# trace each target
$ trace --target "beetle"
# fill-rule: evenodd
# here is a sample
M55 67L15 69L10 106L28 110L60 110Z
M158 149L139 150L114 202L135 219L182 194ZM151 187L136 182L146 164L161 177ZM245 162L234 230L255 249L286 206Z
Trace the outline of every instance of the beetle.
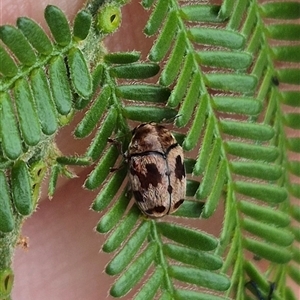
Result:
M168 129L162 125L152 122L148 123L143 123L134 128L132 132L132 138L125 156L129 164L129 178L132 192L136 202L143 214L153 218L159 218L176 211L182 204L184 200L186 189L186 177L183 152L182 148Z

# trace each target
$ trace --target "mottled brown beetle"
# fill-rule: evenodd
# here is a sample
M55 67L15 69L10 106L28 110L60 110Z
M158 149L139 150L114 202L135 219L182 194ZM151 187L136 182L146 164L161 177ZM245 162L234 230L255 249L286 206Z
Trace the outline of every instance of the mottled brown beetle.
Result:
M136 127L132 133L132 138L126 155L129 165L129 177L133 194L137 204L144 214L153 218L158 218L175 212L184 201L186 186L186 179L183 154L183 150L169 130L161 125L152 122L150 123L144 123Z

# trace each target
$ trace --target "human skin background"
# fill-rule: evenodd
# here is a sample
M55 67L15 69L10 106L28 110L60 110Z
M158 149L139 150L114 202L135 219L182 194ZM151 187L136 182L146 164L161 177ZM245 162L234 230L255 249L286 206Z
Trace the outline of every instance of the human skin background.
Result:
M101 215L89 209L95 194L91 192L83 190L81 186L89 170L76 169L77 179L59 181L59 188L50 202L45 195L36 212L25 222L21 235L28 237L29 249L17 248L14 259L15 285L12 295L14 300L70 300L97 300L107 298L114 299L107 295L109 287L114 281L116 277L110 277L103 272L104 267L112 257L100 251L102 245L105 239L104 235L97 234L94 229ZM133 0L133 4L126 6L123 10L122 28L108 40L106 44L111 51L123 51L136 49L140 51L149 49L152 40L143 38L142 29L147 18L147 14L141 7L138 0ZM27 16L32 18L46 28L43 12L49 1L35 0L0 0L0 24L15 24L16 17ZM60 149L66 154L83 153L88 142L73 139L71 133L74 128L75 120L73 124L63 129L59 134L57 138ZM59 6L72 20L76 13L83 6L83 1L79 0L69 1L52 0L51 4ZM207 222L202 229L217 234L220 226ZM126 298L131 299L133 294L129 294Z

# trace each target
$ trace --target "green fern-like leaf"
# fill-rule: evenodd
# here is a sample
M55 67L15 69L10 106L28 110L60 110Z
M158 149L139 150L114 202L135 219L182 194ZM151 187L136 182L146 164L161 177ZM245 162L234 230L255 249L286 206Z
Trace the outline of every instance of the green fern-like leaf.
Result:
M91 39L101 40L104 35L92 23L92 15L88 9L82 10L77 14L72 28L63 12L56 6L49 5L45 10L45 18L50 30L52 38L48 37L42 28L31 19L24 17L17 19L17 27L6 25L0 26L0 37L2 41L0 52L1 63L0 68L1 77L0 92L0 135L1 203L0 214L1 218L0 227L0 270L1 274L0 293L0 299L9 297L13 281L12 272L9 268L14 248L18 240L21 226L24 218L32 214L36 208L39 197L42 182L48 169L51 169L49 188L49 196L53 195L59 173L68 177L74 176L65 165L70 164L86 165L91 163L91 158L70 158L62 157L55 144L55 135L60 128L70 122L78 102L88 102L97 88L97 82L98 68L94 70L94 79L90 74L90 63L83 54L86 50L85 45L92 43ZM106 12L106 18L102 18L102 22L110 23L110 17ZM115 21L110 30L115 30L119 23ZM102 52L103 48L99 47L92 52ZM103 14L103 7L97 12Z
M1 106L2 115L1 138L3 142L3 148L4 155L13 160L19 157L23 153L27 153L26 149L19 147L23 140L27 146L35 146L57 131L60 120L60 115L69 115L72 109L72 94L76 93L85 98L90 96L92 92L92 85L86 61L78 47L78 43L72 41L72 37L68 22L61 10L54 6L48 6L45 11L45 17L56 43L52 43L42 29L33 20L26 18L19 18L17 22L18 28L6 25L0 27L0 37L8 49L1 48L8 60L7 64L1 64L2 81L1 88ZM85 11L80 11L77 18L84 15L90 20L91 16ZM68 67L73 88L71 89L67 72ZM9 58L7 50L11 51L15 58ZM50 76L48 81L45 67L47 67ZM12 94L7 93L7 89L12 89ZM17 127L16 117L20 121ZM63 59L68 59L68 65ZM85 29L88 33L90 27Z
M285 137L282 127L278 127L282 120L278 107L279 91L273 80L277 76L280 82L284 76L287 82L295 82L296 72L289 80L283 72L281 77L277 75L272 64L275 51L281 58L285 50L279 49L271 50L264 35L264 27L258 7L255 3L225 1L222 6L198 4L181 6L175 1L157 1L145 28L146 35L157 35L148 58L154 62L165 64L160 74L159 81L161 87L175 86L167 98L156 97L157 104L145 103L160 87L151 86L152 91L143 84L128 86L123 83L117 89L117 96L143 103L143 107L124 102L123 117L144 122L166 119L172 116L171 109L178 115L175 122L178 127L188 127L181 143L187 152L199 147L199 140L203 137L196 161L187 157L189 164L188 173L202 177L201 183L188 179L187 196L195 199L187 199L176 216L212 218L225 191L225 204L224 227L220 237L220 245L215 250L220 255L228 249L224 264L219 271L210 276L202 265L187 266L193 259L183 259L201 238L190 236L179 226L169 231L177 237L165 236L163 223L148 221L155 232L149 234L149 244L142 245L142 237L135 250L135 261L130 264L133 257L126 253L126 248L135 243L140 228L132 235L111 262L125 269L111 290L112 295L119 296L126 294L149 268L154 270L141 291L136 295L137 299L145 295L145 291L151 290L150 299L163 292L162 297L183 298L188 295L205 299L204 294L199 291L192 295L186 290L174 285L174 279L207 288L218 299L222 296L216 291L227 290L223 297L230 296L240 300L247 297L245 283L253 279L265 294L268 290L267 280L278 282L276 276L259 275L255 264L251 264L254 274L248 267L244 252L249 251L269 261L271 267L281 269L282 264L287 264L292 258L290 247L294 239L289 227L287 182L283 172L285 158L278 154L285 152L283 141ZM106 199L108 189L117 175L115 174L104 185L94 204L97 210L106 208L110 204L100 205L99 199ZM114 230L125 227L127 235L132 230L134 222L139 222L137 217L128 219L128 214ZM130 70L134 71L136 66L117 67L110 75L117 78L118 69L123 74L118 77L131 79ZM116 243L118 234L114 231L103 249L116 250L121 242ZM119 219L126 208L117 211L118 204L114 204L107 214L111 220L115 210ZM296 128L297 115L287 115L284 119L292 128ZM230 287L226 282L222 288L223 273L227 273L232 268ZM283 285L274 292L275 298L285 295L285 283L281 281ZM106 214L98 225L99 232L106 232ZM204 24L223 24L227 27L211 28ZM173 266L170 258L181 261L182 266ZM130 279L137 269L143 270L138 277ZM107 270L109 274L117 274L109 263ZM188 237L188 244L180 240L180 236ZM289 145L296 145L297 140L290 140ZM169 237L174 243L174 247L166 241ZM146 8L151 7L151 2L144 2ZM242 12L246 14L246 19L241 19ZM161 102L167 105L163 108L159 107ZM293 267L290 272L296 278ZM160 286L159 281L168 282ZM286 102L292 101L291 94ZM204 50L199 51L199 44ZM198 200L205 201L205 206ZM194 235L198 230L192 229Z

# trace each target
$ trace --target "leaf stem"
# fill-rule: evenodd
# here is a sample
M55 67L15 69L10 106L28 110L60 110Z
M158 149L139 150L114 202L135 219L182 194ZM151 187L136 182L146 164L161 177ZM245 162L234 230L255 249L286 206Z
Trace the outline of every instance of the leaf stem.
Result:
M151 237L157 244L157 255L156 260L157 264L161 266L163 270L164 276L164 289L168 291L171 295L174 295L174 287L172 283L172 281L168 273L168 264L163 251L163 243L161 239L157 230L156 221L152 220L151 221L151 227L150 229L151 233Z

